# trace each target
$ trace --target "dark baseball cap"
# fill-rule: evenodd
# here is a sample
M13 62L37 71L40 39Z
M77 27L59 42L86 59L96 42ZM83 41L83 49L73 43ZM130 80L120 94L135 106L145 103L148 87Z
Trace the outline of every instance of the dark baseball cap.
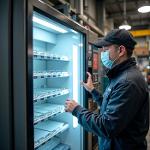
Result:
M95 47L96 45L99 49L100 48L114 44L121 45L125 46L127 48L134 49L134 47L136 44L136 42L133 37L131 33L124 29L115 29L113 30L107 34L104 38L98 40L95 44Z

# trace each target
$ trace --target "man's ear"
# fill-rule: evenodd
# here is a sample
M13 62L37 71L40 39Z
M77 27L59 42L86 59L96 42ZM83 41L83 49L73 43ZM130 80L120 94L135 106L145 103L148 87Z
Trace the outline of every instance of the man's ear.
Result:
M121 45L120 47L119 45L119 52L118 50L119 54L120 57L126 55L127 51L126 53L126 49L125 46Z

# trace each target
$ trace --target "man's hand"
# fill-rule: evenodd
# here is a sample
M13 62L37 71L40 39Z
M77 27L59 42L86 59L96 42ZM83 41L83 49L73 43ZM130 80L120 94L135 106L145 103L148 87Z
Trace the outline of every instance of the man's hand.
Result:
M82 84L86 90L91 93L91 92L94 88L94 86L92 80L91 75L88 71L87 73L88 77L87 79L87 83L81 82L81 86Z
M75 107L79 105L76 101L72 100L66 100L65 105L65 111L68 112L72 112L73 111Z

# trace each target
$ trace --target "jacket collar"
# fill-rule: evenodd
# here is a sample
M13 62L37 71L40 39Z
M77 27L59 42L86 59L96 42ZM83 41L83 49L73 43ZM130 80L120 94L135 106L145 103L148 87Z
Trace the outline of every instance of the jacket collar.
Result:
M135 58L132 57L128 59L121 63L117 65L113 66L113 68L108 71L106 75L109 77L107 78L112 78L116 76L125 70L133 66L136 66L136 62Z

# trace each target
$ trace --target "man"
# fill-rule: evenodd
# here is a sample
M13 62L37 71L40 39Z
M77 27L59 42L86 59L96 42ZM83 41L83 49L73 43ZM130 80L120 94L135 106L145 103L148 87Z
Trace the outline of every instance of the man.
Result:
M129 32L125 30L115 29L109 33L101 40L96 43L96 47L102 48L101 56L101 60L106 69L106 73L109 79L109 83L103 95L99 94L94 88L90 74L88 73L87 83L83 83L83 85L87 91L88 91L92 94L93 98L100 106L100 114L96 114L87 110L78 104L73 100L67 100L65 107L66 111L71 113L78 118L78 122L82 125L84 129L95 134L100 137L99 148L101 150L147 150L147 143L145 138L149 128L149 102L148 89L143 77L137 68L136 65L135 59L131 57L134 47L136 43L132 36Z

